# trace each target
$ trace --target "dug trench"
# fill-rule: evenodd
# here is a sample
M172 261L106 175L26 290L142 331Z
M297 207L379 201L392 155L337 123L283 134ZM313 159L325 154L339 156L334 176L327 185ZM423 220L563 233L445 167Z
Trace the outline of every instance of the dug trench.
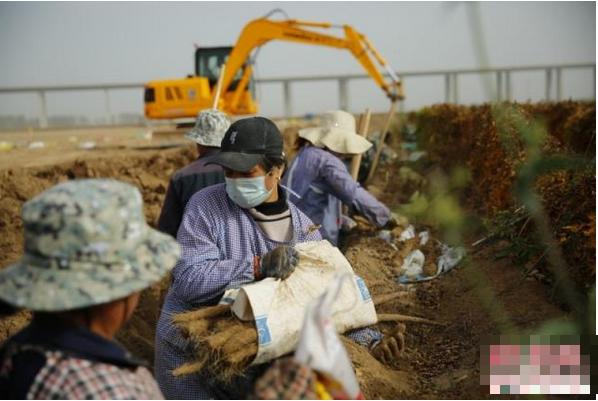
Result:
M386 293L405 291L413 295L408 303L400 299L386 303L378 309L378 313L399 313L422 317L443 323L437 326L418 323L407 323L405 352L400 359L390 364L382 364L372 357L366 349L349 342L345 342L353 361L357 376L366 398L377 399L408 398L488 398L487 390L479 385L479 345L484 334L499 333L500 324L481 305L477 286L472 283L468 269L476 268L490 278L486 290L495 293L513 323L522 328L531 328L550 318L567 315L551 302L547 288L534 280L521 280L521 272L506 260L494 261L492 248L488 247L473 255L467 267L458 268L434 280L405 287L396 283L393 278L402 261L401 253L376 236L375 230L361 223L357 229L348 239L345 249L346 256L356 270L374 290ZM193 147L175 149L113 152L90 160L79 159L60 164L23 168L16 167L0 170L0 266L6 267L22 255L23 239L20 209L24 202L58 182L76 178L95 177L112 177L135 185L142 191L147 222L155 226L171 174L194 158ZM155 324L170 279L166 278L142 293L139 306L132 319L118 334L118 338L131 352L153 363ZM384 165L374 182L384 200L392 204L397 186L389 177L397 165ZM30 315L24 311L0 319L0 341L4 341L27 323ZM385 333L393 328L393 323L380 323L379 327Z

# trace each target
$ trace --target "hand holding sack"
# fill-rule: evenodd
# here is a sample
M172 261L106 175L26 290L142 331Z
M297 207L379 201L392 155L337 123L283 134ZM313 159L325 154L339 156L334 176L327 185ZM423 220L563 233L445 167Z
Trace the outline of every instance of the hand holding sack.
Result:
M254 273L256 281L268 277L270 277L283 280L289 277L293 272L299 261L299 254L294 248L290 246L283 245L276 248L260 257L256 257L254 261Z

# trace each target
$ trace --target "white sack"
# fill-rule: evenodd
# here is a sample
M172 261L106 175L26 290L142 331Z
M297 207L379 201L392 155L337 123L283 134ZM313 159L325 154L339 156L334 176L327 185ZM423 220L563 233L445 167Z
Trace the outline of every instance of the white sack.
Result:
M351 273L353 279L343 285L332 308L334 324L337 332L343 333L351 329L368 326L377 323L377 317L373 302L364 281L354 274L352 267L339 249L333 246L327 240L297 244L294 248L300 253L299 263L292 275L286 281L269 278L245 286L239 289L232 307L233 313L242 320L255 320L258 333L258 352L252 364L259 364L293 351L297 346L306 308L309 303L324 293L327 287L339 273ZM229 297L233 294L227 293L224 297Z

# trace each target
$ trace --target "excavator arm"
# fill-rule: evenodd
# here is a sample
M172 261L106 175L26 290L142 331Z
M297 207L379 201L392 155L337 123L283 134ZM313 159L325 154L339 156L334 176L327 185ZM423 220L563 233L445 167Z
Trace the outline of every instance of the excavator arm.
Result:
M225 71L222 81L222 92L227 92L237 72L245 65L253 50L272 40L280 40L317 45L349 50L357 59L366 71L391 100L403 99L401 83L398 77L385 60L366 37L348 25L343 25L344 37L337 37L307 29L305 27L324 28L330 28L339 27L325 22L321 23L296 20L273 21L266 18L260 18L252 21L245 26L230 54L225 66ZM251 72L251 62L245 68L244 77L234 91L232 108L234 109L247 85L249 76ZM390 82L386 81L384 75L380 72L379 66L386 71L390 78ZM378 63L379 67L374 63L372 58Z

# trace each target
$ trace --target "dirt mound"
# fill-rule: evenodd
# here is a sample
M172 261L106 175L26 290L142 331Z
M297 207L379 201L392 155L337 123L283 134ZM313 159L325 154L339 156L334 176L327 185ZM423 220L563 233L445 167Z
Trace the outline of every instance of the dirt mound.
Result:
M381 363L374 358L367 349L348 339L344 339L343 342L351 359L356 372L356 376L366 399L394 399L411 398L416 397L414 390L413 377L408 371L391 369Z
M22 204L51 186L70 179L81 178L112 178L124 181L137 186L141 191L144 201L144 210L147 221L153 226L159 215L170 176L175 170L185 165L195 158L193 146L183 148L159 151L135 151L117 152L109 158L95 158L91 160L78 159L73 162L50 166L21 169L16 168L0 171L0 266L5 267L19 258L22 253L23 243L23 227L20 215ZM148 360L153 360L153 334L164 294L169 282L167 278L143 292L138 310L126 330L122 331L120 338L132 351ZM29 320L29 314L24 312L7 319L0 319L0 342L20 329Z
M396 274L402 263L408 244L395 249L378 236L373 228L360 224L358 230L349 237L345 246L347 257L357 271L369 284L373 293L405 292L405 296L377 307L378 313L398 313L424 317L445 323L441 326L407 323L406 350L402 358L390 367L376 361L367 350L349 341L346 346L353 360L357 375L368 398L489 398L479 383L479 343L485 334L498 334L506 326L522 329L534 328L547 319L567 316L550 301L549 289L529 277L522 277L521 272L508 259L495 260L496 249L489 247L472 256L469 266L456 269L429 282L405 286L396 283ZM90 160L83 159L44 167L14 168L0 171L0 266L7 266L22 254L22 224L20 220L20 208L24 202L50 186L68 179L90 177L112 177L135 185L142 191L147 221L154 224L158 216L170 175L194 158L193 147L179 149L135 151L115 151ZM475 133L494 131L492 119L482 116L488 109L480 108L471 115L448 106L439 106L427 111L428 117L419 121L435 133L429 141L432 160L450 169L452 160L460 160L482 149L486 140L495 146L493 141ZM161 304L170 279L166 279L143 292L139 307L132 319L119 334L120 341L134 353L149 361L153 361L155 328ZM589 143L575 132L586 132L591 123L592 111L586 108L570 105L576 117L569 111L558 113L547 105L545 113L556 113L548 125L566 128L570 134L555 135L555 140L580 150ZM486 210L507 200L500 192L508 189L487 178L479 181L487 187L472 188L472 203ZM399 186L391 166L382 169L381 178L373 182L383 200L391 207L397 206ZM0 342L27 323L28 314L24 312L9 318L0 319ZM501 160L495 160L486 167L494 169L496 179L513 180ZM572 226L568 228L585 237L595 226L595 221L588 226ZM554 201L556 213L564 207L572 207L576 203L562 203L563 198L556 196ZM497 294L496 302L490 305L485 304L485 293ZM380 323L383 333L392 330L394 323ZM481 283L473 279L474 272L483 274L487 281ZM578 189L595 185L587 181L580 181ZM483 174L481 164L473 173Z
M377 307L377 313L399 313L414 316L420 316L440 322L442 326L413 323L407 323L406 340L406 350L403 356L390 367L379 363L364 349L346 341L345 345L351 356L365 393L370 398L490 398L487 392L480 384L479 346L484 336L502 333L507 326L516 331L534 330L546 320L566 316L565 312L549 301L549 288L530 278L523 278L517 268L507 259L495 260L496 246L487 248L470 256L470 263L449 272L432 281L409 285L396 284L396 273L402 262L401 248L396 250L370 230L365 229L353 234L346 249L346 255L357 273L366 279L372 292L403 292L409 295ZM379 326L383 333L390 332L394 325L382 322ZM489 293L495 294L494 304L485 304L485 296Z

